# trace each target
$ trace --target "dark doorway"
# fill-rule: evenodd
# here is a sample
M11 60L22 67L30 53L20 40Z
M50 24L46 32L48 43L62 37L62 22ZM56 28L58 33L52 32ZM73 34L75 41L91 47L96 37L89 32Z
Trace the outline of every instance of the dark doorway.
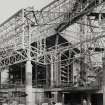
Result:
M103 105L103 95L101 94L93 94L92 93L91 98L92 105Z
M86 95L87 94L79 93L67 93L66 95L65 93L64 103L67 105L81 105L81 100L84 96L85 99Z

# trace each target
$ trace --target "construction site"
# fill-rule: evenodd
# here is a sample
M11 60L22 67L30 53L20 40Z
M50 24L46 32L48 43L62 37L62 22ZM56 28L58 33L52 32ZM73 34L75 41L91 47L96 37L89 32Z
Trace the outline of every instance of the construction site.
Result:
M31 7L23 8L16 13L0 25L0 105L51 105L55 104L64 105L105 105L105 0L55 0L38 11Z

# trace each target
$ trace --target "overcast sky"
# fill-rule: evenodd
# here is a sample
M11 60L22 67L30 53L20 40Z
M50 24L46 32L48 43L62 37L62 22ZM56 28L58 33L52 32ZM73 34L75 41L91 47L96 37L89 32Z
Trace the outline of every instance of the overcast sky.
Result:
M27 8L29 6L34 6L36 10L38 10L50 3L50 2L54 0L0 0L0 24L11 16L15 13L20 9L23 8Z

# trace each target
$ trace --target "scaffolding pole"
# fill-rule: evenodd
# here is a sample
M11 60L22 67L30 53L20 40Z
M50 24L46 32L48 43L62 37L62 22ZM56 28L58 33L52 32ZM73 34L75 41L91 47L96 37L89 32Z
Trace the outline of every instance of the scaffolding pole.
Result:
M33 97L32 84L32 69L31 58L30 51L31 53L30 48L31 38L30 31L28 33L29 42L28 45L27 56L28 58L26 62L26 88L25 86L27 96L26 97L26 105L34 105L35 100L34 99L36 98ZM28 27L29 29L30 30L30 26Z

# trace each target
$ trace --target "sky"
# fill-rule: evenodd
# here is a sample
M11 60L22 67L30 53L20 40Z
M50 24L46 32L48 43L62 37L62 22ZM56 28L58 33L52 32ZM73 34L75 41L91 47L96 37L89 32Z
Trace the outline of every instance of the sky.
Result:
M26 8L30 6L34 6L35 10L38 10L42 8L48 4L52 1L54 0L0 0L0 24L3 22L18 11L19 10L23 8Z

